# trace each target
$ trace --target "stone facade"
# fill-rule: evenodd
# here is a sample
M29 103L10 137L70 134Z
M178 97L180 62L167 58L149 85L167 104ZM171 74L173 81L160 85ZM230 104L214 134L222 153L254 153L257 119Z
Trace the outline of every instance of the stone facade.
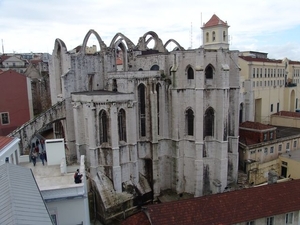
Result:
M76 159L82 154L86 155L88 166L102 206L101 217L103 221L115 214L121 204L123 211L159 196L162 190L171 189L179 194L184 192L199 196L207 194L222 192L226 186L236 181L238 164L239 70L237 63L238 51L229 51L227 38L218 40L216 45L225 47L216 48L211 40L208 46L204 45L197 49L184 50L175 40L171 39L164 44L155 32L150 31L143 35L136 46L123 34L117 33L108 47L101 39L97 32L90 30L85 37L81 48L76 51L68 52L65 43L57 38L50 64L50 79L52 104L65 99L66 105L65 139L69 150L70 158ZM86 54L85 49L90 35L95 35L99 42L100 50L94 54ZM215 14L209 27L203 26L203 33L213 32L214 25L218 31L222 25L225 32L229 32L227 23L216 21ZM117 71L117 55L122 55L123 71ZM167 47L170 42L178 46L172 51L167 51ZM148 49L147 45L151 39L155 42L153 49ZM107 213L113 208L114 213ZM123 54L116 54L121 50Z

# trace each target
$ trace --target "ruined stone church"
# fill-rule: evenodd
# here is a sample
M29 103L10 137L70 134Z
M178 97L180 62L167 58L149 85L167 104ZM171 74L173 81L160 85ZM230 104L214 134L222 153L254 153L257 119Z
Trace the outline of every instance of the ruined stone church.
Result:
M122 33L117 33L109 45L105 44L98 33L93 30L88 31L81 46L69 51L62 40L56 38L50 66L50 80L52 105L64 99L66 106L66 118L62 123L67 149L68 162L78 159L80 155L86 155L92 187L97 191L97 199L99 207L99 216L105 221L121 212L126 212L139 204L155 199L165 190L172 190L178 194L189 193L195 196L223 192L226 187L237 180L238 160L239 69L237 61L238 51L229 51L228 24L214 15L202 26L203 45L198 48L185 50L176 40L171 39L164 43L155 32L151 31L140 37L136 45ZM100 51L91 51L86 44L92 34L99 41ZM171 43L176 46L172 51L167 50ZM148 44L154 41L154 46L149 49Z

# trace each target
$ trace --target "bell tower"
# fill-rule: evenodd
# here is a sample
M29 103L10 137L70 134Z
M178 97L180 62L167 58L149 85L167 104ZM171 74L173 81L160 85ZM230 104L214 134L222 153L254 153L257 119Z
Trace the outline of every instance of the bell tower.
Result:
M218 49L222 48L225 49L229 49L228 30L229 26L228 26L227 22L222 21L219 17L214 14L208 22L203 24L203 28L202 26L201 28L203 32L203 45L204 49Z

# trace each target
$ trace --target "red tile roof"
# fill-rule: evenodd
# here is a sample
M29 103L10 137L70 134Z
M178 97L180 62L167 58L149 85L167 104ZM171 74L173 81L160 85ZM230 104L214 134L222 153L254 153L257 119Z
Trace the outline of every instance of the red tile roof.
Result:
M12 137L4 136L0 136L0 151L11 142L12 142L13 138Z
M122 224L123 225L151 225L151 224L145 212L140 212L138 213L133 215L126 219Z
M259 140L254 140L250 138L246 137L244 137L240 136L239 141L240 142L245 144L246 145L251 145L256 144L260 142Z
M295 61L289 60L289 64L300 64L300 61Z
M300 210L300 195L299 191L300 187L300 180L294 180L285 182L240 190L190 199L160 204L145 206L152 225L170 225L187 224L191 225L195 224L208 225L225 225L234 224L286 213ZM136 224L137 219L145 218L144 213L135 214L135 222L130 217L123 222L122 225ZM149 221L145 222L140 222L139 225L148 225Z
M253 62L261 62L276 63L282 63L282 60L271 59L267 58L258 58L250 56L240 56L238 57L246 61Z
M296 112L285 111L281 111L273 114L271 115L276 115L290 117L300 117L300 113Z
M273 128L277 128L275 127L270 125L266 125L258 122L249 121L245 121L247 122L244 122L239 125L241 129L242 128L247 128L259 130L265 130Z
M214 14L208 22L203 25L203 27L207 28L208 27L216 26L222 24L220 25L224 25L228 27L228 26L227 22L222 21L219 17Z

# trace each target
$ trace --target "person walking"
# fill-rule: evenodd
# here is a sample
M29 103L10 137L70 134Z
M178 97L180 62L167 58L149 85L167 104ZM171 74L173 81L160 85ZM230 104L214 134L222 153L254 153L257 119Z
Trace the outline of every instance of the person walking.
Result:
M34 166L36 165L37 153L34 151L32 151L31 156L32 161Z
M43 152L40 153L40 159L41 159L43 166L44 164L44 158L45 160Z

